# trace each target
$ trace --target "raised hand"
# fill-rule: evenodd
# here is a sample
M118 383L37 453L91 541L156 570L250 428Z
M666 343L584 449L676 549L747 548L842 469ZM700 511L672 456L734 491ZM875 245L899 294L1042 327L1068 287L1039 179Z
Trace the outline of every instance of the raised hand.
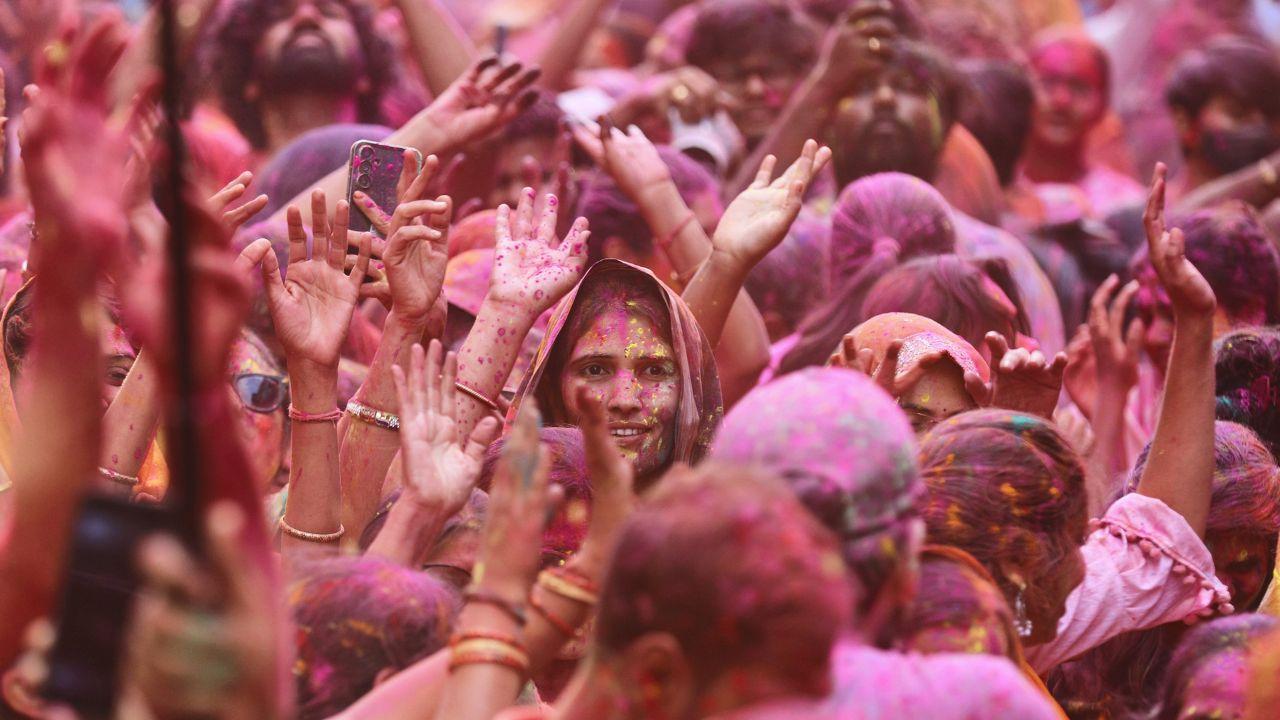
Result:
M450 517L460 511L470 497L481 469L485 450L500 432L500 423L493 417L483 419L466 439L458 436L456 420L456 355L450 351L441 362L442 346L438 340L432 340L425 354L420 344L413 347L408 375L399 365L392 368L399 398L401 453L405 494L400 500L417 503L444 518Z
M857 4L839 18L826 35L815 70L825 82L842 92L847 91L851 82L873 71L892 54L892 46L898 35L898 30L890 14L891 6L875 2L863 2Z
M634 505L634 466L621 455L609 432L604 409L601 401L583 387L578 393L577 404L580 411L579 426L583 434L585 456L592 489L591 515L588 531L579 557L585 561L603 562L611 553L619 532ZM598 579L593 573L600 571L601 566L587 569L594 579Z
M245 222L265 208L268 202L268 195L260 194L235 208L228 209L235 202L243 196L254 177L252 172L246 170L212 196L209 202L221 214L223 223L231 234L235 233Z
M509 434L490 489L490 501L479 560L476 565L475 584L487 592L491 592L522 606L539 568L541 542L548 511L554 508L563 496L562 488L549 483L549 463L542 449L539 432L541 417L534 401L522 403L514 428Z
M44 278L41 283L46 292L80 293L91 287L99 273L123 261L126 230L124 201L130 145L124 136L107 123L106 79L125 46L125 30L118 16L108 14L79 39L67 32L54 46L37 73L39 88L29 87L26 93L29 103L23 119L22 154L35 221L37 239L32 255L33 269Z
M900 339L891 341L887 347L883 358L877 366L872 348L859 348L850 332L843 338L840 349L829 358L827 365L855 370L866 375L895 399L909 392L924 376L932 366L948 356L944 350L932 350L924 352L917 356L912 367L900 376L898 372L899 360L904 341Z
M555 196L548 196L538 225L534 225L534 194L532 188L524 188L514 219L507 205L499 206L495 230L496 240L494 267L490 280L489 299L519 310L532 319L536 317L556 302L576 284L585 269L589 233L587 219L578 217L564 240L558 243L555 234L559 201Z
M776 178L772 177L776 160L773 155L766 156L753 183L730 203L723 214L712 239L715 250L726 254L749 269L757 263L783 240L801 208L805 191L813 178L831 158L831 150L811 139L807 141L800 156L786 171Z
M529 107L537 99L530 87L540 74L538 68L526 68L519 62L507 62L495 56L490 56L477 62L462 76L447 88L426 111L431 114L435 126L447 135L452 146L464 146L484 138L499 129Z
M1216 307L1216 298L1209 283L1186 257L1184 236L1180 229L1167 230L1164 217L1167 167L1162 163L1157 163L1152 188L1143 218L1148 244L1149 257L1162 285L1170 298L1175 316L1180 314L1193 315L1212 315Z
M579 123L573 124L571 130L578 145L602 168L613 178L623 192L634 201L640 202L646 192L670 183L671 177L669 170L654 146L637 126L631 125L625 133L614 127L606 116L599 119L598 133Z
M1097 405L1099 391L1123 397L1138 381L1138 366L1141 355L1145 326L1141 319L1134 319L1126 331L1124 327L1125 311L1139 289L1138 281L1131 281L1117 291L1119 280L1112 274L1101 284L1091 300L1084 346L1077 348L1074 340L1069 350L1070 360L1064 376L1064 385L1075 403L1088 417Z
M343 270L347 244L349 209L345 201L339 201L331 228L325 214L325 196L321 190L312 194L313 249L309 258L300 210L292 206L288 210L289 263L287 280L282 280L279 265L274 253L265 253L261 265L268 303L275 330L291 361L306 361L323 368L336 368L340 353L359 294L359 287L369 264L370 240L367 234L362 234L357 262L349 274Z
M425 198L440 163L434 155L428 156L421 171L417 170L414 155L407 151L401 177L398 186L398 205L389 215L361 191L353 196L359 209L387 239L372 254L381 260L382 270L373 272L373 280L362 285L361 296L376 298L409 320L416 322L425 320L440 294L448 258L447 235L452 213L452 200L447 194L431 200ZM353 266L356 258L348 256L347 264Z
M984 338L991 352L992 380L984 383L976 373L966 372L964 378L966 389L982 405L1022 412L1048 418L1052 416L1059 398L1067 357L1065 353L1059 353L1049 362L1040 351L1029 351L1023 348L1010 348L1005 337L998 332L989 332Z

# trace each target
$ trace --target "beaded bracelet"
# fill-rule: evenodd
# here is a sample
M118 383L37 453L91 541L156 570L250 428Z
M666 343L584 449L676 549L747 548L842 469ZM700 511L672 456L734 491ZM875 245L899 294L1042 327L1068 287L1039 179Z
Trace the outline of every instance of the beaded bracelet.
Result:
M531 594L528 600L529 607L542 617L552 627L567 638L572 638L577 635L577 631L570 623L555 615Z
M98 470L100 475L108 480L121 485L129 487L136 487L140 482L138 477L123 474L105 467L99 466Z
M291 404L290 405L287 413L290 420L302 423L312 423L331 422L339 420L343 412L335 408L327 412L315 414L303 412Z
M548 569L541 572L538 577L537 584L548 591L565 598L589 605L598 603L599 597L594 587L589 586L582 578ZM578 582L571 581L569 577L574 577Z
M523 627L527 624L527 616L523 607L495 594L472 588L468 588L463 595L464 602L488 605L500 610L514 621L518 626Z
M344 526L340 523L337 531L330 533L313 533L297 529L289 525L282 517L279 521L279 527L283 533L300 540L311 542L326 544L336 542L342 538L345 532Z
M390 431L400 431L400 418L396 414L372 408L354 400L349 400L346 406L346 412L356 419L371 425Z

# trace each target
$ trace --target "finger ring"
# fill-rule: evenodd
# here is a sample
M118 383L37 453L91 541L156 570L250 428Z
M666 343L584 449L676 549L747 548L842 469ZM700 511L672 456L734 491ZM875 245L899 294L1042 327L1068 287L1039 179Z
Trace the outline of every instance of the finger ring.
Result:
M870 52L874 53L878 53L881 48L881 41L877 38L873 37L868 40L868 48Z
M672 89L671 94L672 99L677 102L682 102L688 99L691 93L688 87L683 84L679 84Z
M58 41L48 45L45 49L45 57L46 61L50 66L55 67L63 65L67 60L69 56L69 49L66 42Z

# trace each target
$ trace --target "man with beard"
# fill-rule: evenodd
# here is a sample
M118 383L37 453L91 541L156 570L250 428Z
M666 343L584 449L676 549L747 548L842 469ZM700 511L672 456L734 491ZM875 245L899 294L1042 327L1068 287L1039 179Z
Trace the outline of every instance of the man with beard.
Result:
M866 175L893 171L906 173L934 183L943 149L955 123L960 95L960 82L949 61L925 43L895 39L882 61L865 64L843 87L826 128L825 140L834 153L832 163L840 188ZM1036 340L1047 355L1064 348L1063 322L1058 300L1050 282L1026 246L1010 234L953 209L956 222L958 253L972 259L999 259L1005 261L1017 285ZM886 40L867 40L885 45Z
M222 107L253 147L268 157L306 131L338 122L378 123L381 119L380 102L393 77L391 46L374 33L374 10L359 0L235 0L217 34L212 68L217 72Z

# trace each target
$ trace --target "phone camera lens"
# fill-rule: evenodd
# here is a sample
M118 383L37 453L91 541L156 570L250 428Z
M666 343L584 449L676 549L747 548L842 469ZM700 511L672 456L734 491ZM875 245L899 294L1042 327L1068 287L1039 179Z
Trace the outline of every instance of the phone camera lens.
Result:
M367 160L374 156L374 150L371 146L365 145L360 148L358 152L360 158Z
M362 190L368 190L371 186L371 176L367 173L362 173L356 176L356 185Z

